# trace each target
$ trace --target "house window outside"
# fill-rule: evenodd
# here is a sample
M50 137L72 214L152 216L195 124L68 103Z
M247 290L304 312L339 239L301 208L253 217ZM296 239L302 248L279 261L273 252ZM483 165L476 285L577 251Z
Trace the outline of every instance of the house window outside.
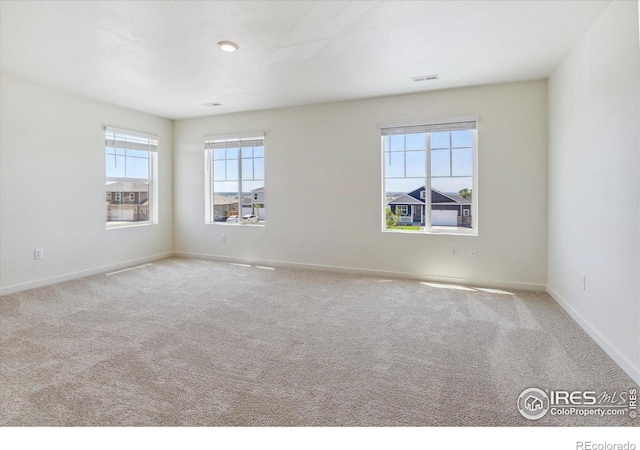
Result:
M106 128L105 135L106 181L107 203L106 220L107 228L111 228L143 223L157 223L157 150L158 142L157 137L135 132L110 128ZM127 194L128 203L123 203L123 194ZM147 208L141 208L137 205L143 205Z
M420 123L381 125L383 166L383 231L403 231L436 233L477 234L477 117L460 117Z
M235 223L256 225L264 225L266 212L264 200L265 186L265 150L263 133L252 133L244 135L220 136L213 136L205 138L205 166L206 192L205 219L206 223ZM257 216L257 220L253 218L242 218L251 215Z

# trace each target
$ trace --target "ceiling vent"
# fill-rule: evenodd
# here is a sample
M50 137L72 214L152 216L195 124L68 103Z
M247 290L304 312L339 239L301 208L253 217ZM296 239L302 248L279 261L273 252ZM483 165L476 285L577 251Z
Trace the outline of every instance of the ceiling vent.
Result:
M216 102L208 102L210 103L206 103L202 104L202 106L211 107L215 107L222 106L222 103Z
M410 78L415 82L419 82L424 81L434 80L439 78L439 74L433 74L431 75L419 76Z

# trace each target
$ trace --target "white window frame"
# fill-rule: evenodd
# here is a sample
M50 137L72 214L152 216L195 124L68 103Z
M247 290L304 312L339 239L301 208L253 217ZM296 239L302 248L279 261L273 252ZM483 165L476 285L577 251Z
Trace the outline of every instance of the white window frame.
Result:
M399 215L404 216L408 216L409 214L409 206L407 205L396 205L396 214Z
M475 115L445 117L441 118L411 121L380 123L379 127L381 131L381 170L382 184L381 203L381 228L383 232L417 234L465 235L478 236L479 228L478 175L478 142L479 116ZM471 228L455 227L432 227L431 222L431 195L426 196L426 192L431 192L431 132L442 130L450 130L457 124L471 123L475 123L472 135L472 204L473 216ZM424 132L425 127L431 129L426 135L425 160L426 168L425 189L423 213L425 217L425 231L392 229L386 229L386 188L384 134L384 130L393 128L406 129L405 134Z
M243 220L242 187L242 183L250 180L242 180L242 142L249 143L253 141L254 144L261 142L261 145L251 145L254 146L262 146L264 149L264 176L262 188L266 191L266 180L267 176L266 165L266 157L267 151L264 132L251 132L238 134L206 136L204 144L205 150L204 154L205 178L205 223L214 225L264 227L266 224L266 220L259 222L246 222ZM214 220L215 216L214 195L213 164L215 164L213 153L216 144L225 143L231 148L238 148L238 191L237 218L235 222L218 222ZM259 194L254 193L254 197Z
M124 129L107 126L105 126L105 154L108 147L128 150L146 151L148 154L149 168L148 173L148 178L118 177L106 177L106 182L147 182L149 187L147 206L147 220L143 221L126 222L112 222L106 221L106 229L112 229L146 225L158 224L158 157L157 153L158 147L158 139L156 135ZM123 202L122 192L115 192L114 201L119 202ZM129 199L133 195L136 193L129 193Z

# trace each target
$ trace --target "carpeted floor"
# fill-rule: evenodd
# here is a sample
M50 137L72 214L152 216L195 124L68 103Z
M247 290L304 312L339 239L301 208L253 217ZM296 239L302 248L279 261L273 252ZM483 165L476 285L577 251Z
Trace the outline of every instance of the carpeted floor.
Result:
M534 422L522 418L516 409L516 399L524 388L627 390L635 385L551 298L543 293L452 288L411 281L278 268L274 270L210 261L170 258L141 268L108 276L99 275L5 296L0 299L0 424L7 426L382 426L418 426L639 425L630 418L566 417L548 416Z

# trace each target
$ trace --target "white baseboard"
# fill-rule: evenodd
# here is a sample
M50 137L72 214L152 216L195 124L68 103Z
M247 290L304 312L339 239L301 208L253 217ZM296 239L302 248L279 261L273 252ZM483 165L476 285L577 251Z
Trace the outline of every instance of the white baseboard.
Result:
M613 360L627 375L629 375L636 384L640 385L640 368L636 366L607 339L583 316L577 311L557 292L551 286L547 285L547 292L583 329Z
M178 251L173 254L179 257L202 259L216 261L250 264L268 266L285 267L354 274L370 276L396 278L465 285L469 286L536 291L544 292L547 285L519 282L515 282L491 280L481 280L468 278L441 276L435 276L393 271L384 271L336 266L278 261L263 260L187 252Z
M11 286L5 287L0 289L0 296L2 296L26 290L58 283L70 280L107 272L141 264L173 256L175 252L167 252L147 257L131 260L109 265L56 276Z

